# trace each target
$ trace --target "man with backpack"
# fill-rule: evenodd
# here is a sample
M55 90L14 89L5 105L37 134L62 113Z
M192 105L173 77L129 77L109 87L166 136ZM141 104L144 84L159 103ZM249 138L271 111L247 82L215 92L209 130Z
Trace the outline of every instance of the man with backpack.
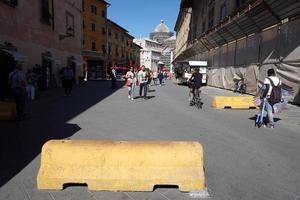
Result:
M275 122L274 124L273 113L273 108L274 104L282 102L281 101L281 82L279 78L275 75L275 70L271 68L267 72L267 77L264 81L264 91L262 96L262 100L263 98L265 102L265 109L267 113L267 121L268 119L267 127L270 128L274 128Z

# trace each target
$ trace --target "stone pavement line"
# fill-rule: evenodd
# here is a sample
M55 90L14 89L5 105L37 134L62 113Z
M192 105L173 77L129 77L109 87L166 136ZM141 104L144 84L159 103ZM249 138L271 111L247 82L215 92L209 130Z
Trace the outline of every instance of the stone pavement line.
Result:
M157 192L164 198L168 200L170 200L170 199L159 191Z
M133 197L126 192L122 192L130 198L130 199L135 200Z
M55 200L54 196L49 192L48 193L52 200Z
M87 190L89 194L90 194L93 199L98 200L99 200L96 196L95 198L95 194L88 190Z
M30 196L26 189L23 181L21 181L21 189L24 194L25 194L25 198L29 200L31 200Z

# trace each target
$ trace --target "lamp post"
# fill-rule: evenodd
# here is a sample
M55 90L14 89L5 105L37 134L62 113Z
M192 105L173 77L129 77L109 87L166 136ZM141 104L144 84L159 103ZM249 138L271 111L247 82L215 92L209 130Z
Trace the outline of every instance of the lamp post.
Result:
M72 27L68 27L66 34L60 34L59 36L59 40L62 40L69 37L74 37L74 31Z

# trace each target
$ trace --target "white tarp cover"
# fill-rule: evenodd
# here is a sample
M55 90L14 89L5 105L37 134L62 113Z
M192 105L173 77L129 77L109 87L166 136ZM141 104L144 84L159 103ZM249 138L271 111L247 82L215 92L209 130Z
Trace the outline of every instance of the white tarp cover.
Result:
M277 26L261 33L238 41L210 51L209 54L209 58L208 85L227 89L234 90L235 84L233 80L239 78L243 77L247 86L247 93L254 94L257 92L257 86L262 84L266 76L268 69L273 68L276 70L278 76L282 81L283 87L291 92L294 98L293 102L300 104L300 98L299 94L300 86L300 24L300 20L296 20L282 25L279 30Z
M243 67L225 67L221 68L209 69L208 74L208 85L231 90L234 90L235 86L235 82L233 81L234 77L235 79L239 79L244 78L245 80L245 84L247 85L246 92L250 94L255 94L257 90L257 81L258 67L255 65L249 65L251 66Z

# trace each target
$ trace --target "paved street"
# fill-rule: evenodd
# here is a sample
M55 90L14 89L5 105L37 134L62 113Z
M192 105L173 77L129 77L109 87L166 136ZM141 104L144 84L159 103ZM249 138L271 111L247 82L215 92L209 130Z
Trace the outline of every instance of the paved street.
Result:
M127 89L121 87L115 90L109 90L109 82L100 81L96 82L90 82L75 88L73 97L64 97L61 90L40 93L40 98L29 105L31 112L30 118L20 123L12 122L0 122L1 137L0 166L0 200L7 200L133 200L171 200L194 199L187 193L181 193L175 188L158 188L153 192L100 192L88 191L86 187L69 187L62 191L37 191L36 186L36 178L39 168L41 147L47 140L67 138L74 139L129 140L191 140L200 141L204 146L205 155L206 183L211 197L208 199L219 200L300 200L300 107L289 105L287 110L276 116L277 124L275 129L255 128L253 118L257 110L223 110L215 109L210 106L212 97L216 95L232 95L232 92L215 88L205 87L202 94L204 105L202 111L188 105L188 89L183 86L178 86L169 81L165 86L152 86L149 100L139 99L133 101L127 100Z

